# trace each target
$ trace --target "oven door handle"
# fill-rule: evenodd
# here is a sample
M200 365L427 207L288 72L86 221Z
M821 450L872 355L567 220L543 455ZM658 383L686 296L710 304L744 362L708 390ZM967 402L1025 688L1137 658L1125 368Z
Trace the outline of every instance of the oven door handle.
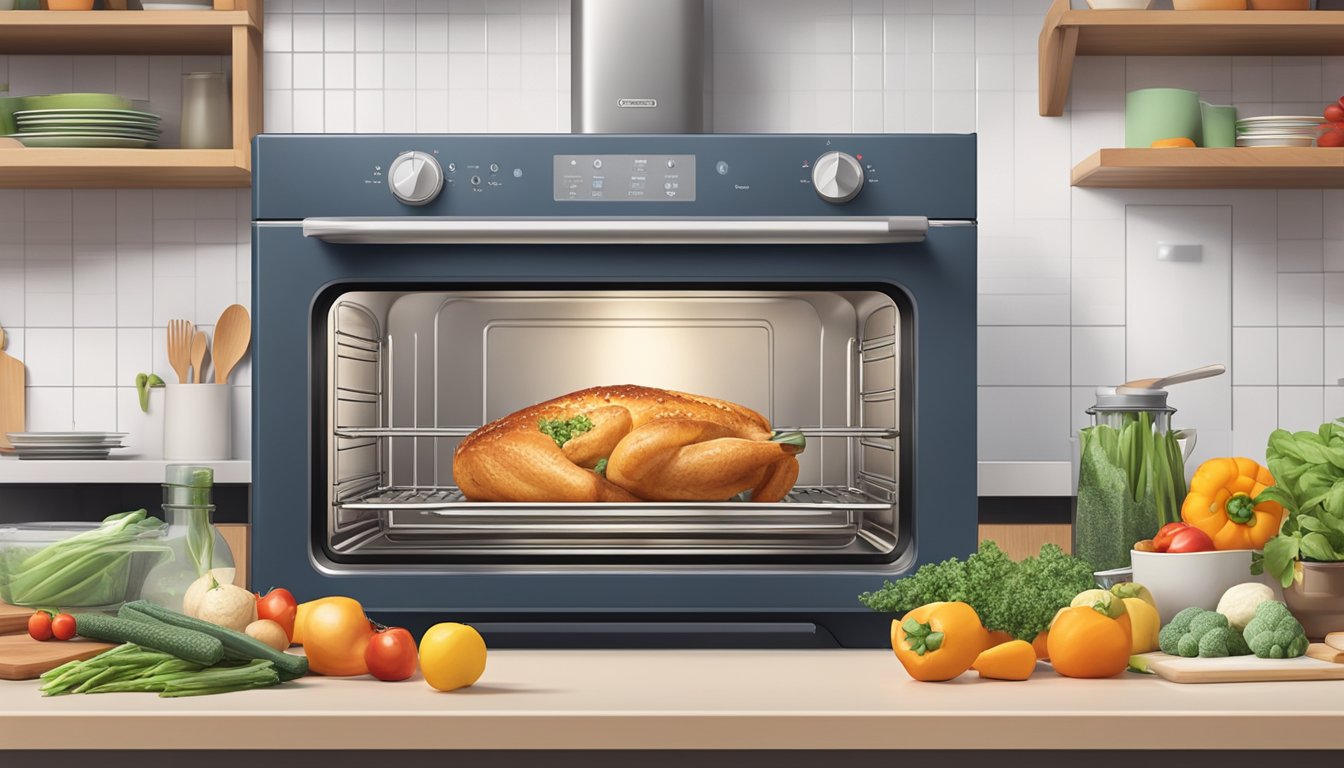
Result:
M880 244L924 242L930 221L924 216L882 217L638 219L628 218L556 219L534 218L375 218L353 217L309 218L302 220L304 236L330 243L386 245L409 244L735 244Z

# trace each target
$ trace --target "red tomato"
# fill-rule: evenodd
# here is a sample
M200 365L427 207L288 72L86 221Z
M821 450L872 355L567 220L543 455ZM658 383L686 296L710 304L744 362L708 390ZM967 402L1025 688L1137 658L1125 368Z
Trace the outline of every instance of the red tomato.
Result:
M1174 522L1163 526L1152 539L1153 545L1157 552L1167 552L1173 536L1181 530L1191 527L1190 524L1183 522Z
M417 662L417 647L413 637L405 628L393 627L377 633L370 639L365 650L365 661L371 674L376 678L383 681L398 681L407 679L415 673Z
M29 634L32 639L40 641L50 640L53 636L52 627L52 616L46 611L39 610L28 619L27 628Z
M58 640L68 640L72 638L76 635L76 623L75 619L72 615L62 613L56 615L51 621L51 627L52 635Z
M1171 537L1170 543L1166 551L1170 553L1188 553L1214 551L1215 547L1211 538L1201 530L1193 527L1187 527Z
M1333 103L1325 107L1324 112L1324 118L1333 123L1344 121L1344 106L1338 103Z
M1335 129L1324 132L1317 138L1317 146L1330 148L1344 146L1344 128L1335 127Z
M258 595L257 608L258 619L269 619L278 623L284 630L288 639L293 640L297 608L297 601L287 589L277 588L269 591L264 597Z

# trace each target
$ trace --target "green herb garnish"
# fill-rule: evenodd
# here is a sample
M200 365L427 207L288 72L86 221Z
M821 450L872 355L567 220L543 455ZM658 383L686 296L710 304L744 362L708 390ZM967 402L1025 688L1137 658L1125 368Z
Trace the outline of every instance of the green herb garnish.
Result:
M607 457L598 460L592 471L600 476L605 477L608 461Z
M592 429L594 425L586 415L580 415L568 420L554 419L540 419L539 424L539 431L553 439L561 448L570 440Z

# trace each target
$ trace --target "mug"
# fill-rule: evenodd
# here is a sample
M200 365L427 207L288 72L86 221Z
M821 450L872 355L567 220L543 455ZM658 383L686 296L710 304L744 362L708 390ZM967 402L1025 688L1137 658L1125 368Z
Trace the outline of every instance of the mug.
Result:
M1212 105L1201 101L1203 142L1202 146L1209 147L1236 147L1236 133L1237 111L1235 106Z
M1172 88L1148 88L1128 92L1126 100L1126 148L1147 148L1158 140L1183 137L1191 139L1198 146L1203 146L1202 114L1198 93L1189 90Z
M168 380L165 384L164 421L164 458L170 460L227 460L232 458L231 433L231 384L183 384Z

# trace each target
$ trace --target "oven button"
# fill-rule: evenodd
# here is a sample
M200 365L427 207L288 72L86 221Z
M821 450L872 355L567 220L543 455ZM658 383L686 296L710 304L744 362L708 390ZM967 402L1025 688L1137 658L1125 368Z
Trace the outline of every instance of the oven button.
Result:
M848 202L857 196L862 188L864 181L863 169L858 160L846 153L834 151L823 154L813 165L812 179L815 192L826 202L839 204Z
M437 160L427 153L416 151L401 153L392 163L389 170L390 188L395 198L403 203L410 205L424 205L434 200L441 192L444 182L443 172Z

